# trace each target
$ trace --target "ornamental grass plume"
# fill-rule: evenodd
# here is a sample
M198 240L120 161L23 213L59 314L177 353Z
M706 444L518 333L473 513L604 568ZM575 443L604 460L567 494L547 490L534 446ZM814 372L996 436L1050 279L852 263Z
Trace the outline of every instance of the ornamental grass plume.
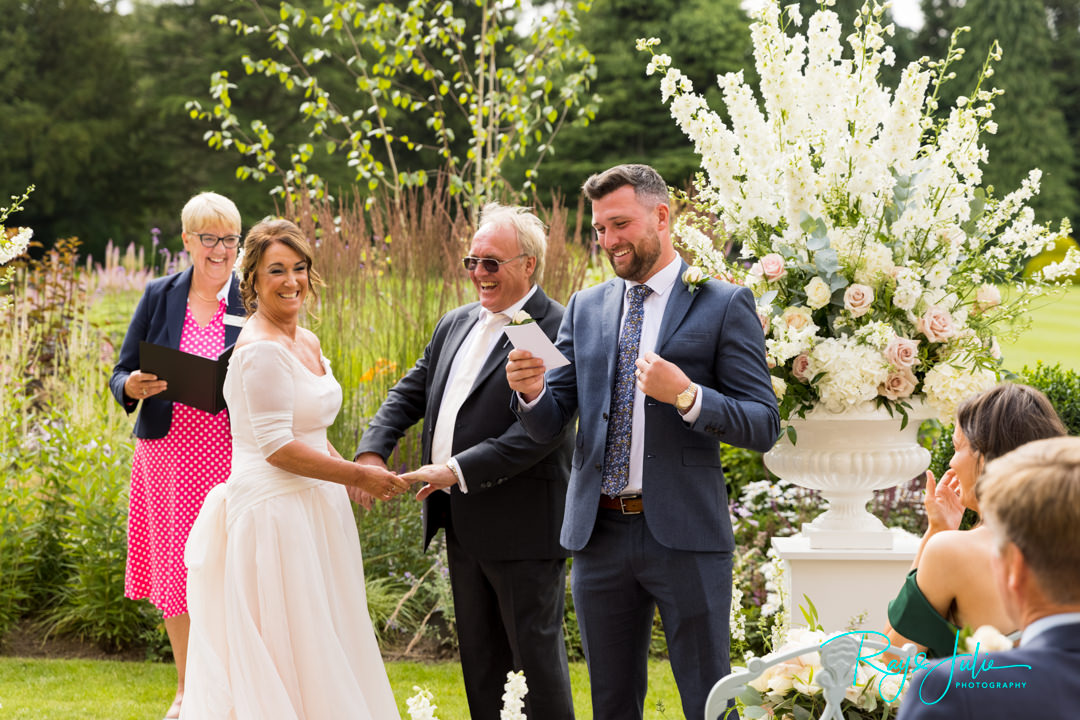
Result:
M653 38L638 40L638 49L652 56L645 73L660 75L661 98L702 159L693 195L675 222L675 233L705 274L746 285L754 292L766 337L767 356L784 420L818 407L837 412L874 402L905 415L915 400L924 399L946 424L960 398L996 383L1001 368L996 335L1018 332L1031 302L1080 266L1080 252L1075 249L1028 281L1018 278L1024 264L1071 231L1066 219L1056 229L1036 222L1029 201L1039 192L1040 172L1034 168L1018 188L999 198L982 187L982 171L989 157L979 135L997 132L991 117L999 91L988 84L1002 49L995 43L990 49L975 87L950 108L939 108L940 89L953 75L948 67L964 54L955 31L944 60L922 59L907 65L895 90L879 82L881 67L895 63L895 53L887 41L895 29L881 23L883 6L867 1L846 38L836 13L823 7L804 23L796 4L781 8L777 0L766 0L750 27L760 87L750 88L739 71L717 77L730 122L722 120ZM1004 299L997 286L1008 283L1017 285ZM733 245L740 249L733 258L716 248Z

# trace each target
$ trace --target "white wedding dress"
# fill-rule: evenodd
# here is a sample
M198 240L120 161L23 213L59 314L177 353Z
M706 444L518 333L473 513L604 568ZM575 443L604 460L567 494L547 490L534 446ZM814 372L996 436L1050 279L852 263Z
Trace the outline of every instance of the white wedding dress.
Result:
M293 439L328 453L326 431L340 409L342 392L324 357L324 375L315 375L280 343L259 340L235 349L223 387L231 418L233 449L231 476L208 495L190 535L184 558L189 568L188 597L191 626L181 718L188 720L318 720L334 718L385 720L400 718L368 615L360 544L350 502L343 486L291 474L269 464L265 458Z

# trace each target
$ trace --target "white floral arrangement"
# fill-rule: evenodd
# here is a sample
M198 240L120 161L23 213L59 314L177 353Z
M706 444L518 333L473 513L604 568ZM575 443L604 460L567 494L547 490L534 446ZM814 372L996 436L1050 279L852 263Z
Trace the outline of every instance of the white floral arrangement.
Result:
M740 714L744 717L818 717L826 703L820 679L824 673L820 651L812 651L770 667L761 675L748 683L748 690L740 696L741 705ZM841 710L845 719L870 718L885 720L896 716L909 675L901 670L895 673L887 672L864 660L859 660L853 681L845 690ZM788 632L785 642L765 659L810 645L819 647L840 633L829 634L819 629L795 628Z
M866 3L846 40L851 57L845 58L838 15L824 6L809 18L805 33L787 31L804 23L797 6L766 0L751 27L761 102L739 72L718 77L731 123L721 120L666 54L657 53L658 38L638 40L638 49L652 54L647 74L661 74L661 98L702 159L694 196L675 222L675 233L704 275L747 285L756 297L783 419L820 407L835 413L872 402L905 415L912 399L923 398L947 425L961 399L997 382L1000 357L996 336L1016 326L1034 299L1080 266L1076 248L1004 299L997 286L1012 281L1024 263L1071 230L1065 219L1056 232L1036 221L1028 203L1039 190L1040 172L1033 169L1019 188L999 198L980 187L987 153L979 134L997 132L991 116L998 90L985 88L1001 48L992 46L973 94L958 99L944 120L935 120L941 86L953 76L948 66L963 54L954 34L945 60L922 59L907 66L894 92L879 83L880 68L895 63L895 52L885 43L894 26L881 26L882 6ZM741 245L738 257L727 259L714 240Z
M503 704L500 714L500 720L527 720L524 711L524 698L528 691L526 680L523 672L508 672L502 698ZM414 685L415 696L406 699L406 707L409 714L410 720L439 720L434 713L437 708L433 703L433 694L429 691Z

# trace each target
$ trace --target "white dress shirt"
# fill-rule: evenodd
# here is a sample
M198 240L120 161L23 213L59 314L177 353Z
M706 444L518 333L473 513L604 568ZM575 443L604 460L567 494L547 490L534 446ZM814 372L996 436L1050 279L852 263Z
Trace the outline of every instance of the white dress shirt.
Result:
M538 287L534 284L526 295L512 305L497 313L493 313L485 308L481 307L479 319L467 335L455 356L450 369L440 405L445 401L447 390L453 386L454 380L461 363L462 351L470 348L473 343L475 336L479 334L486 318L492 314L506 316L504 325L509 323L535 293ZM463 494L468 492L466 479L455 458L451 457L447 462L451 466L458 480L458 484ZM484 359L488 356L499 342L508 341L503 333L495 333L490 340L487 348L482 349ZM437 422L455 422L456 418L443 418L441 412ZM448 493L450 488L445 488Z
M645 283L653 292L643 301L643 321L638 352L639 359L649 352L655 352L665 310L678 277L681 261L677 257L666 266L657 272ZM636 384L631 425L631 441L628 483L621 495L631 495L640 493L642 488L642 471L644 455L645 406L646 396ZM699 389L693 405L681 418L689 425L693 424L701 414L702 394ZM620 320L620 335L626 312L628 291L640 282L625 280L622 316ZM522 410L527 411L535 405L547 390L547 386L531 403L523 403L519 395L519 403Z

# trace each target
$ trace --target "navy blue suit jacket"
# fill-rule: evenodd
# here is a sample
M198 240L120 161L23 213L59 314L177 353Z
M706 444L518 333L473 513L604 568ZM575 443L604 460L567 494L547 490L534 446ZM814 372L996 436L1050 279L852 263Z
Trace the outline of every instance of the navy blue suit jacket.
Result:
M134 411L139 401L124 394L124 385L129 375L139 368L139 343L143 340L175 349L179 348L187 306L187 300L193 270L189 268L181 272L152 280L147 285L133 315L110 379L110 390L128 414ZM146 439L162 438L169 433L172 415L172 401L152 397L144 399L134 427L134 436ZM243 317L247 316L239 295L239 278L233 276L229 287L227 314ZM225 347L235 344L241 328L233 325L225 325Z
M897 720L987 720L1035 717L1070 718L1080 715L1080 622L1049 629L1034 638L1027 645L1008 651L978 654L975 660L975 678L970 667L972 657L931 661L936 665L911 677ZM968 664L961 666L961 659Z
M645 520L656 541L671 549L695 551L731 551L734 543L719 449L720 442L761 451L770 450L779 433L779 413L765 358L764 336L749 289L711 279L692 294L681 280L676 280L665 310L655 351L663 358L679 366L702 391L701 415L689 427L673 405L646 397L642 488ZM613 389L625 282L618 278L574 294L569 303L555 344L572 364L547 372L546 389L537 405L527 412L518 410L516 397L511 403L531 437L545 443L580 414L560 543L571 550L583 549L591 537L598 510L609 413Z
M516 420L506 401L510 391L504 368L512 344L503 335L484 363L470 393L458 413L451 450L463 473L469 491L464 493L454 485L450 494L435 492L424 503L424 542L425 548L439 528L452 524L456 538L469 553L479 559L499 561L561 558L567 555L557 540L566 494L571 443L570 431L554 433L543 444L532 441ZM445 387L455 355L480 316L480 303L474 303L449 311L438 323L423 355L405 377L394 386L363 435L356 453L374 452L385 460L408 428L423 419L422 463L431 463L431 445ZM523 307L549 337L554 337L565 309L538 288Z

